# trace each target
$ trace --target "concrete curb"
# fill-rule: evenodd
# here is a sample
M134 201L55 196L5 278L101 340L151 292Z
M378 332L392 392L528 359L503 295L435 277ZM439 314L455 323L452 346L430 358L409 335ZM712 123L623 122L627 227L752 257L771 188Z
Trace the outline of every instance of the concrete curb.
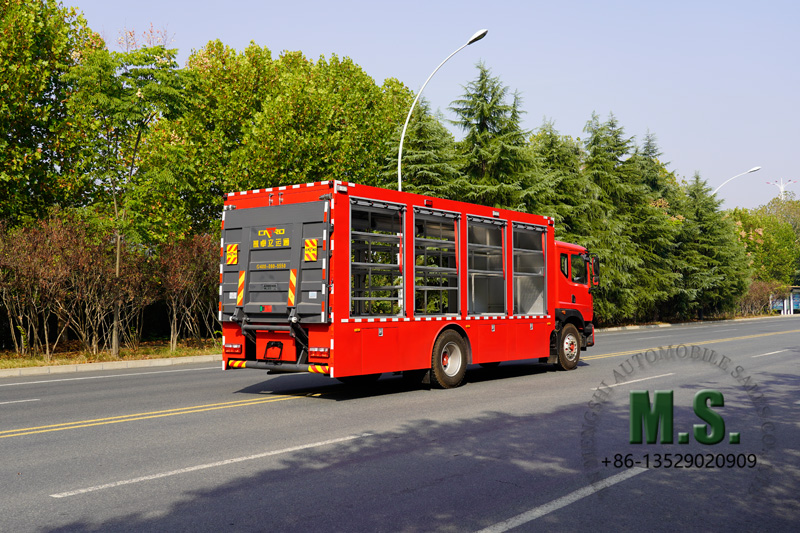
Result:
M137 368L160 367L199 363L221 362L221 354L216 355L193 356L156 359L121 361L64 365L32 367L26 367L0 370L0 378L60 374L105 370Z
M595 330L598 332L609 332L635 330L655 328L661 328L683 326L718 324L759 320L782 319L790 319L795 315L776 315L774 316L769 316L745 318L741 318L718 320L710 320L694 322L654 324L646 325L625 326L606 328L599 328ZM800 318L799 314L796 318Z

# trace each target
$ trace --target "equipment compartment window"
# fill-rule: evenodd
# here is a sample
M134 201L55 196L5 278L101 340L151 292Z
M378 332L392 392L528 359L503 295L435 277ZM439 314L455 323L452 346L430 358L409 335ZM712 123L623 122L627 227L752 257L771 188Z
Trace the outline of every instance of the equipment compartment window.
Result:
M545 315L546 303L546 291L543 230L532 226L515 226L513 232L513 262L514 274L513 278L514 300L514 315Z
M434 315L457 314L459 310L459 287L457 265L456 231L458 220L454 215L429 211L424 214L416 213L415 218L415 233L414 240L415 260L414 273L415 307L414 311L416 315Z
M505 288L503 266L503 238L504 222L489 219L485 222L479 219L470 217L468 225L468 286L469 314L500 314L505 312Z
M403 210L398 207L384 204L377 206L367 201L354 201L351 211L351 317L398 315L402 313L402 294L403 282L401 258L403 241Z

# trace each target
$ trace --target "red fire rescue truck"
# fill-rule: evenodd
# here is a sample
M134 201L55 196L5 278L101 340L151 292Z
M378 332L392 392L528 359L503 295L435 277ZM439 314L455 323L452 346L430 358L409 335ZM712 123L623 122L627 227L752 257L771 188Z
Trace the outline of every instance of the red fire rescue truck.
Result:
M583 247L554 240L553 218L337 181L311 183L226 194L222 222L219 317L223 330L223 369L251 368L282 372L314 372L345 380L376 380L382 373L397 372L429 379L432 385L448 388L461 384L468 364L492 365L502 361L537 358L568 370L577 367L581 350L594 344L592 288L598 281L598 261Z

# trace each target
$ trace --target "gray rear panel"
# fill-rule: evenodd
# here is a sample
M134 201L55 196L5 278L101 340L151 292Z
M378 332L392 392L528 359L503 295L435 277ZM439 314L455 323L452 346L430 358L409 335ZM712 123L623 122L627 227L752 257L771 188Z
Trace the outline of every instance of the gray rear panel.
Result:
M222 274L222 321L229 320L236 309L240 272L245 271L242 307L246 317L255 322L285 323L292 308L289 304L290 273L294 268L297 277L294 303L297 318L304 323L326 323L328 319L328 291L329 247L325 241L330 238L325 201L231 210L226 212L223 235ZM239 245L236 263L228 264L228 248L232 245Z

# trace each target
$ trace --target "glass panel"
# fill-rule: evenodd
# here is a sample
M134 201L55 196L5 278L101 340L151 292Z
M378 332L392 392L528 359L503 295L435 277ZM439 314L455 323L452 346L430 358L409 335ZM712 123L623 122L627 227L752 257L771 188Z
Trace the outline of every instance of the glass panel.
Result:
M458 297L457 252L455 242L457 220L433 216L418 216L415 223L415 313L420 315L455 314L459 312Z
M383 211L372 208L352 207L351 215L351 316L398 315L402 312L402 295L403 279L400 267L400 256L402 240L403 213L399 211Z
M468 248L469 298L469 314L505 313L505 293L503 239L503 226L490 226L470 222L468 226Z
M587 284L587 273L586 262L581 255L571 255L572 275L572 281L576 283Z
M545 283L544 276L515 276L514 280L515 302L515 306L514 313L522 315L541 315L545 314Z
M546 305L544 257L544 233L537 231L525 229L514 229L514 241L515 245L513 254L514 274L514 314L527 315L541 315L545 314Z

